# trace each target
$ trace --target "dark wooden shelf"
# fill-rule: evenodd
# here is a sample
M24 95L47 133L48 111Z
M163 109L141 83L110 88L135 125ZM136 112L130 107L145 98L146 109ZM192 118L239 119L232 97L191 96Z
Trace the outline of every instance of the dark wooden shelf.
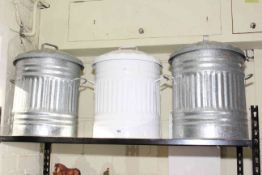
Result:
M212 140L198 139L200 140L194 139L138 139L106 138L88 138L66 137L47 137L25 136L0 136L0 142L22 142L41 143L45 143L68 144L101 144L124 145L147 145L170 146L235 146L233 147L238 146L246 147L251 146L251 140Z

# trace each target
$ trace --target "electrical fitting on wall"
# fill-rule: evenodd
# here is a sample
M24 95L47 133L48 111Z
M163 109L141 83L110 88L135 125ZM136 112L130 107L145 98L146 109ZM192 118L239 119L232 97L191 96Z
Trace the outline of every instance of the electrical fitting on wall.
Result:
M18 31L11 29L12 30L18 33L22 37L31 37L35 36L36 32L36 25L37 13L38 9L45 9L50 7L50 4L49 4L42 0L35 0L33 6L32 25L31 27L27 26L25 26L23 20L21 18L21 14L19 12L19 4L23 3L22 2L18 0L14 0L13 2L15 9L15 11L16 21L20 28L20 30Z

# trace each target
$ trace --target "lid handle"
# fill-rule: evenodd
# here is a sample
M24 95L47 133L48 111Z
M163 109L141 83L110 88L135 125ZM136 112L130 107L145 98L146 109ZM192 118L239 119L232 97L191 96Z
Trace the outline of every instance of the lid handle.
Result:
M52 44L48 43L44 43L41 45L41 49L44 49L46 45L47 46L50 46L56 49L57 51L59 49L57 45Z
M121 47L117 48L120 50L138 50L137 46L123 46Z

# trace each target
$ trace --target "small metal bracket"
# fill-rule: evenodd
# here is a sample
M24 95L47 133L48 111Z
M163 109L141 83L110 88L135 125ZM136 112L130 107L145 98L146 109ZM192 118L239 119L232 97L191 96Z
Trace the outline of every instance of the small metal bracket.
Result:
M243 164L243 148L241 147L237 147L237 175L244 175L244 172L243 167L244 169Z
M25 30L24 27L23 23L20 24L19 33L20 37L24 38L26 36L23 34ZM21 42L22 44L22 39Z
M44 160L43 164L44 162L43 167L43 175L49 175L50 173L50 167L51 151L51 143L44 143Z
M204 42L209 40L209 35L203 35L203 42Z
M254 49L247 49L249 50L244 50L244 53L246 57L246 60L249 61L252 59L253 61L254 57Z
M260 175L261 170L260 169L260 147L259 130L259 115L258 106L251 106L251 116L252 138L252 163L253 175Z
M250 24L250 28L253 29L255 29L257 25L255 22L251 22Z
M42 0L40 0L38 4L38 8L41 9L43 9L50 8L50 4Z

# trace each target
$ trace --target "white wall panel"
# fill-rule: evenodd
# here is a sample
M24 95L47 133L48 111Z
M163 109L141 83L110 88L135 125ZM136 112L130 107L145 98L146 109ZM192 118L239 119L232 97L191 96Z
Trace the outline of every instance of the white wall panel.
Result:
M233 28L233 32L236 33L258 32L262 32L262 2L258 0L232 0L232 10ZM253 28L251 27L251 23L253 23L256 25L255 28Z
M220 167L220 149L209 147L180 147L174 148L170 147L169 150L169 175L192 175L192 173L195 175L220 175L221 171L222 171Z
M163 0L159 1L151 0L100 0L93 0L89 1L74 1L69 4L69 23L68 40L71 41L98 40L113 40L135 38L169 37L176 36L204 35L221 34L221 29L220 0L201 0L197 1L187 0ZM139 29L144 31L139 34Z

